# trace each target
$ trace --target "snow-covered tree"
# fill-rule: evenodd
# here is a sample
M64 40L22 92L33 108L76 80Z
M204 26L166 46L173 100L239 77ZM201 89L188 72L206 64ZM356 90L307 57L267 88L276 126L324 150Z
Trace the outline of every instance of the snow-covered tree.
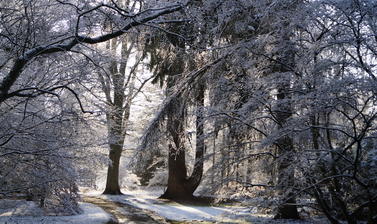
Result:
M184 17L192 24L191 29L200 34L197 39L183 38L191 54L201 58L201 64L194 69L187 68L164 104L167 105L195 92L194 85L206 79L206 87L209 91L209 107L203 110L207 122L212 124L213 135L206 135L214 140L212 157L215 161L210 170L228 192L233 183L235 188L240 185L249 189L265 188L262 192L276 208L277 218L298 218L297 207L307 206L305 202L294 198L316 198L318 208L335 224L342 219L352 223L363 217L374 223L375 193L372 188L376 176L360 177L369 168L361 164L370 164L373 147L363 147L369 139L373 139L375 84L375 6L375 1L230 1L219 1L191 2ZM240 178L241 166L248 166L243 169L246 175L258 176L256 183L250 177Z
M83 116L89 120L90 116L83 102L82 83L91 79L92 68L98 64L88 54L90 46L117 38L134 28L159 17L181 9L183 4L174 4L136 12L127 10L113 1L69 1L52 0L30 1L12 0L0 2L0 102L1 124L0 141L2 166L0 190L1 194L7 196L14 193L26 193L33 199L41 200L39 205L50 208L67 214L78 212L77 199L77 185L76 180L85 181L85 178L78 178L77 173L85 174L91 169L90 164L95 164L99 160L91 151L96 134L90 133L91 127L84 127ZM104 29L109 22L113 25L111 29Z

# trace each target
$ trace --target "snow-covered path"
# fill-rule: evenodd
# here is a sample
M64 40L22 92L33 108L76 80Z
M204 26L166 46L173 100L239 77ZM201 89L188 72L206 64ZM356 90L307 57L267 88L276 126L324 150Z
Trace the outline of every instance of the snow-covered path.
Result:
M231 205L232 206L202 206L182 204L165 200L157 199L160 194L161 193L142 190L138 191L127 191L123 190L124 195L102 195L98 192L87 193L85 197L94 198L112 203L116 208L115 209L127 216L131 221L125 221L119 220L119 223L205 223L242 223L265 224L269 223L274 224L323 224L328 223L325 219L315 220L274 220L271 216L260 214L254 209L247 207ZM138 215L145 218L149 216L149 222L145 220L139 220L135 222L132 221L134 215L136 215L136 221ZM93 203L101 207L106 211L113 214L113 212L108 210L97 203Z
M229 207L201 206L182 204L175 202L148 197L148 195L142 195L124 194L126 195L119 196L103 195L99 197L104 198L108 200L119 202L123 204L127 204L143 209L143 211L152 211L160 216L165 217L168 221L179 221L183 223L187 222L188 223L200 222L204 221L209 222L222 222L241 223L245 223L245 220L241 220L243 216L250 216L250 209L243 207L235 207L237 206Z
M223 222L232 223L248 223L241 217L244 215L250 216L250 209L243 207L236 207L234 206L230 208L225 207L203 206L186 205L166 200L157 199L159 195L159 193L147 191L123 191L124 195L102 195L97 192L87 193L84 197L86 202L93 203L114 216L118 216L117 213L129 214L133 215L138 213L143 216L142 214L152 217L153 220L146 223L178 223L202 223L203 221L207 223ZM121 223L131 223L122 221L124 219L124 215L120 214L116 219ZM104 206L99 203L101 200L108 204ZM111 209L105 208L110 204ZM143 223L143 221L141 220L135 223ZM132 220L134 218L128 217Z
M167 224L168 222L163 218L157 215L150 211L141 209L132 205L115 201L107 200L101 197L83 197L85 202L94 204L100 207L112 216L112 221L107 224L113 223L117 223L121 224L125 223L130 224L139 224L137 223L144 224L142 223L149 224L159 224L157 223Z

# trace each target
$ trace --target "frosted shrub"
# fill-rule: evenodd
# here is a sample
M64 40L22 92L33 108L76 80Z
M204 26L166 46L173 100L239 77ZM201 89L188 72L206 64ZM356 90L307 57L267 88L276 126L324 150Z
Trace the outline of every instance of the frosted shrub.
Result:
M159 168L155 173L153 177L149 182L149 187L156 187L167 186L168 178L168 173L167 169Z
M121 181L121 186L122 188L131 189L136 189L139 185L140 187L140 178L135 174L129 171L125 171L123 175L123 177Z
M70 215L77 214L81 212L81 209L79 208L78 201L79 198L77 186L73 183L61 185L57 183L54 188L49 189L50 191L45 200L45 208L48 212L53 214L56 215Z

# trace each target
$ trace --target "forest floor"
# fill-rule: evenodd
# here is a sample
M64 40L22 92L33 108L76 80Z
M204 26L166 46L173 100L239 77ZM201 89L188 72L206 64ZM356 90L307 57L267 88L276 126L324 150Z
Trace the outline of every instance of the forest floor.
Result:
M159 192L147 191L144 190L132 191L123 190L124 195L101 195L100 192L88 192L84 194L84 201L94 204L102 208L113 216L113 223L160 223L185 224L192 223L196 224L223 223L242 223L265 224L269 223L276 224L325 224L328 222L324 219L298 220L275 220L270 216L258 213L255 209L235 204L209 205L201 205L185 204L174 202L167 200L158 199Z
M278 224L324 224L328 223L325 219L295 220L275 220L270 216L260 213L256 208L246 204L236 203L226 203L214 205L208 205L201 203L190 203L190 204L174 202L157 198L162 193L161 191L141 190L132 190L128 191L124 189L122 195L102 195L100 191L82 193L82 198L84 202L80 202L80 207L84 210L82 214L70 216L49 216L32 201L4 199L0 200L0 224L4 223L9 224L78 224L121 224L125 223L130 224L191 224L229 223Z

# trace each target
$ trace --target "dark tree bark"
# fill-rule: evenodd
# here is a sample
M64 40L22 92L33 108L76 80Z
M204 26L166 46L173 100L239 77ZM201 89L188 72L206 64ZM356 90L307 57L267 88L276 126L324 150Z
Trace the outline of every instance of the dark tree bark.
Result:
M165 192L161 197L162 198L180 200L185 199L189 199L192 195L189 190L186 183L187 179L187 173L185 157L185 151L182 139L184 132L184 115L182 99L178 98L172 105L169 112L167 124L167 129L173 140L174 146L169 143L168 173L168 184L167 188Z
M109 130L109 148L110 146L109 158L111 162L108 167L106 186L104 194L121 194L119 183L119 170L120 160L123 148L124 142L125 132L125 128L123 125L128 119L128 115L124 116L123 112L128 113L122 108L123 102L123 94L115 90L114 95L115 103L114 108L114 112L113 110L114 115L106 116L108 117L107 121ZM125 121L123 117L127 117Z
M187 171L185 161L185 151L182 149L178 149L169 144L168 172L169 171L168 181L168 185L166 190L161 197L162 198L170 199L175 200L188 200L192 198L192 193L186 183Z
M278 150L279 159L278 164L278 176L277 185L279 188L280 193L284 194L283 203L278 206L277 213L275 218L280 219L299 219L295 196L293 194L291 190L294 186L295 182L294 168L290 167L291 166L294 153L294 145L291 133L285 133L276 143ZM295 56L294 47L290 39L292 34L289 32L283 32L281 35L280 44L284 44L285 48L279 52L277 56L278 60L273 69L276 73L285 75L277 86L277 103L278 101L277 110L275 115L279 128L281 129L285 128L287 121L293 114L292 109L290 88L293 70L291 69L295 67ZM283 22L284 29L288 29L289 25L287 22ZM290 193L286 194L282 193L288 190Z
M119 184L119 166L121 155L122 150L122 146L114 144L110 144L110 148L109 159L111 160L111 164L109 164L108 168L106 184L106 187L103 193L104 194L111 194L116 195L121 194L121 192Z
M278 168L278 179L277 184L279 188L279 191L285 191L294 186L295 178L294 173L294 169L289 167L292 162L293 148L293 141L291 137L286 135L282 137L277 141L278 153L279 157ZM283 203L280 205L278 207L277 213L275 217L277 219L299 219L299 215L297 210L296 201L293 193L287 193L283 198ZM289 102L279 106L279 110L276 114L276 118L279 122L279 126L283 127L287 120L292 114L291 106ZM278 94L277 96L278 100L286 100L290 97L287 94L287 86L282 86L278 88Z
M109 110L106 115L108 129L109 147L110 147L109 158L111 162L108 167L106 186L104 194L121 194L119 183L119 170L120 160L124 144L124 140L126 133L127 124L130 114L130 108L134 94L134 81L135 73L126 74L126 66L134 45L133 41L128 48L126 39L119 41L114 39L109 42L108 48L115 53L119 43L123 44L122 45L121 58L123 62L118 65L117 61L112 61L109 69L111 78L112 86L106 86L105 82L102 81L102 87L105 93L107 101L109 105ZM113 99L111 99L110 89L113 88ZM137 62L132 66L138 66ZM128 91L127 94L125 93L128 87ZM101 80L105 79L103 76ZM127 77L127 83L125 82Z
M185 149L182 140L184 129L183 123L184 121L184 111L179 111L178 115L172 111L173 116L168 117L168 131L173 138L174 146L169 145L169 149L168 170L169 168L168 184L167 188L161 198L176 200L191 200L195 198L193 194L199 185L201 181L203 173L203 165L204 163L203 158L205 147L203 135L204 130L202 114L199 110L197 114L196 125L196 148L194 168L192 174L188 178L185 157ZM199 86L196 98L197 104L197 108L202 108L204 105L204 86ZM181 102L178 102L174 105L178 108L182 108Z

